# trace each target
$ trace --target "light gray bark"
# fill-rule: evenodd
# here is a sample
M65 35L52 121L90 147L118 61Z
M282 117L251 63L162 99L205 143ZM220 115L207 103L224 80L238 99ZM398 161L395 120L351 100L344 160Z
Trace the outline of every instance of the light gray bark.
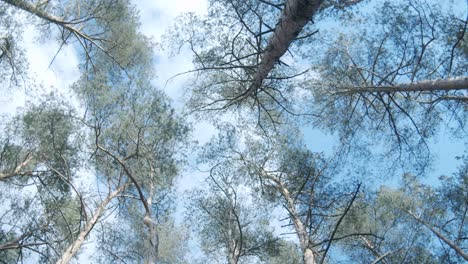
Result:
M143 217L143 222L147 227L149 231L149 238L147 242L147 250L144 263L147 264L156 264L158 260L158 252L159 240L159 236L157 228L157 224L155 222L149 215L145 215L144 219Z
M0 181L2 181L14 176L21 174L21 170L25 167L30 163L32 159L32 155L28 154L25 158L25 159L21 164L17 165L13 172L10 173L6 172L4 173L0 172Z
M56 24L65 28L73 32L79 32L78 30L70 26L64 21L60 18L49 14L40 9L37 5L34 5L27 1L19 0L0 0L22 10L27 12L42 19L51 23Z
M145 224L148 229L149 233L149 237L147 243L146 254L144 264L156 264L158 261L159 236L157 228L157 224L152 217L151 205L155 189L154 183L152 181L154 178L154 173L152 165L151 168L150 176L151 182L148 197L146 201L147 207L146 205L147 210L145 215L143 219L143 223Z
M386 86L364 87L353 87L345 88L337 93L357 94L358 93L369 93L382 92L386 93L393 92L430 92L439 91L462 90L468 90L468 77L458 77L454 78L435 80L424 80L417 82L397 84L392 86Z
M121 186L108 195L105 200L101 202L101 203L95 211L92 218L89 220L83 230L82 229L75 241L64 251L59 259L55 264L65 264L69 263L76 254L83 244L86 238L100 218L104 212L105 208L110 202L110 201L124 191L129 184L126 184Z
M430 229L430 231L436 235L437 237L443 241L459 255L465 259L467 262L468 260L468 254L465 252L457 245L452 241L446 237L428 223L422 219L411 212L410 211L406 211L407 213L420 223Z
M281 194L283 198L286 202L286 205L291 216L291 219L293 223L294 228L298 236L303 256L304 264L314 264L316 263L313 251L309 246L309 236L307 232L306 228L304 224L301 220L297 211L293 200L290 193L280 180L273 176L269 175L265 173L264 177L274 182Z

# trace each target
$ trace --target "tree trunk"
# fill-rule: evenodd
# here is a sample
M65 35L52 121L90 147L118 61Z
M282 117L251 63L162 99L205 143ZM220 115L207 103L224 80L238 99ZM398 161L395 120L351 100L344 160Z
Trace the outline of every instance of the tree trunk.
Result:
M152 218L151 214L152 214L151 208L152 200L154 194L155 188L154 184L151 180L150 187L148 197L146 201L146 207L146 213L143 219L143 223L147 226L149 233L149 237L147 243L146 254L144 264L156 264L158 260L159 235L158 233L157 226L156 222ZM154 172L153 167L151 167L150 179L154 179ZM145 204L144 200L143 203Z
M300 245L303 255L304 264L316 264L313 252L309 246L309 236L307 232L306 228L304 224L301 220L296 210L294 202L288 190L284 186L282 182L278 179L265 173L264 177L271 180L275 183L283 198L285 199L287 208L291 217L292 222L299 239Z
M32 155L28 154L25 158L25 160L15 168L13 172L9 173L4 173L0 172L0 181L2 181L14 176L18 175L22 174L20 175L30 174L30 172L23 174L21 172L22 169L29 164L29 163L32 159Z
M458 77L454 78L435 80L425 80L417 82L397 84L393 86L387 86L365 87L355 87L345 88L337 93L355 94L370 93L381 92L385 93L398 92L430 92L439 91L462 90L468 90L468 77Z
M457 245L452 241L446 237L441 233L434 228L428 223L411 212L405 210L407 213L420 223L422 224L431 230L437 237L443 241L459 255L465 259L467 262L468 260L468 254L465 252Z
M312 18L319 7L322 4L323 0L288 0L281 14L281 16L273 34L269 40L264 52L261 57L261 61L253 78L253 82L249 88L245 93L244 98L248 97L257 89L261 86L263 82L280 58L285 54L293 40L296 39L303 28Z
M231 252L229 252L228 261L229 264L236 264L238 263L238 259L235 253Z
M313 253L311 249L309 248L307 248L304 253L303 256L304 264L315 264L315 261Z
M65 22L61 19L57 17L50 15L43 11L38 8L34 5L26 1L20 0L1 0L4 2L13 6L29 13L49 22L52 23L63 26L65 25ZM69 29L68 27L65 28Z
M55 264L65 264L69 263L76 254L83 244L87 236L91 231L94 227L97 222L102 215L106 207L110 202L114 198L125 190L128 184L124 184L114 191L107 196L105 200L101 203L94 213L92 220L88 221L85 227L79 234L75 241L63 252L60 258Z
M157 224L155 222L149 215L145 215L143 222L147 227L149 230L149 238L147 242L148 245L144 263L147 264L156 264L158 260L158 255L159 237L157 228Z

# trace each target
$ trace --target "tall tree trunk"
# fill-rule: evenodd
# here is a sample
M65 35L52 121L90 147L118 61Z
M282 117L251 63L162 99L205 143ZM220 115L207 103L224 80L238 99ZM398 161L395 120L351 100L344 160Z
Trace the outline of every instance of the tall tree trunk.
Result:
M269 175L265 173L264 177L271 180L275 183L283 198L285 199L287 208L291 217L292 222L299 239L300 245L302 251L304 264L314 264L316 263L314 255L312 249L308 246L310 245L309 240L309 236L306 228L304 224L301 220L297 211L293 200L289 192L280 180L275 177Z
M468 254L465 252L460 247L437 230L428 223L422 219L411 212L406 210L405 210L407 213L420 223L425 226L440 239L443 241L459 255L465 259L467 262L468 260Z
M232 227L233 222L230 220L234 217L231 215L235 212L233 212L232 204L230 198L231 197L228 197L230 201L229 215L227 219L228 223L228 239L227 237L228 243L228 260L229 264L237 264L239 260L240 256L240 249L237 241L236 236L233 232L234 227ZM240 245L241 247L242 245L242 241L239 241ZM241 231L239 228L239 232L242 232Z
M124 184L115 190L107 196L105 200L101 203L94 213L93 217L89 220L83 230L79 234L75 241L63 252L60 258L55 264L65 264L69 263L76 254L83 244L87 236L91 231L94 227L97 222L102 215L106 207L110 202L114 198L124 191L129 184Z
M148 228L149 234L149 238L147 242L146 252L145 257L144 264L156 264L158 257L159 236L157 228L157 224L152 217L152 209L151 211L152 200L155 190L155 186L153 181L155 178L155 173L154 169L152 165L150 165L150 173L149 177L150 181L149 192L146 199L139 182L137 180L124 161L112 153L108 150L97 143L96 144L97 148L101 150L108 155L118 162L137 190L140 200L144 207L145 211L145 215L143 218L143 224Z
M149 238L147 242L147 249L144 263L147 264L156 264L158 260L158 252L159 240L159 236L156 223L149 215L145 215L144 219L143 217L143 222L147 227L149 231Z
M304 264L314 264L315 262L314 256L312 250L310 248L306 248L303 254L303 256Z
M265 79L279 60L286 52L293 41L297 37L304 27L312 18L324 0L287 0L278 23L261 57L261 61L253 78L253 82L249 88L245 93L244 98L250 96L254 91L260 87Z
M397 84L393 86L386 86L364 87L353 87L345 88L341 91L339 89L338 93L352 94L365 93L370 93L381 92L385 93L396 92L430 92L439 91L462 90L468 90L468 77L457 77L455 78L444 79L434 80L425 80L417 82Z
M234 256L230 254L228 258L228 260L229 264L236 264L238 263L235 257L236 256Z
M146 201L147 207L146 205L147 210L145 215L143 219L143 223L147 226L149 233L149 237L147 243L146 254L144 264L156 264L158 260L159 235L157 228L157 224L152 217L152 213L151 209L152 201L155 189L154 183L151 180L150 187L148 197ZM154 179L154 172L151 166L151 172L150 179Z

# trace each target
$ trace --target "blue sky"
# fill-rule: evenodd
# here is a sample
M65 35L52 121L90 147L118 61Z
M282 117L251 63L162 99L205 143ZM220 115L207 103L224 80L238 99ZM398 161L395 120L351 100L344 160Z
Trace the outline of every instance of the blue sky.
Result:
M28 100L33 100L39 93L52 91L63 94L67 93L69 85L73 83L79 75L77 53L72 46L65 46L58 55L53 64L49 65L60 45L53 39L38 41L38 31L31 27L27 27L24 32L24 40L23 44L29 61L29 82L34 83L43 89L38 91L26 82L23 88L7 93L0 101L0 114L15 112L15 107L24 107ZM141 17L141 32L150 37L156 42L161 41L161 37L173 23L175 18L184 12L195 12L201 14L206 13L207 0L163 0L157 1L145 0L135 2ZM164 50L157 49L155 63L157 78L153 81L172 98L175 106L182 106L184 90L187 86L188 76L183 76L172 80L166 84L167 80L174 75L191 69L192 54L186 50L174 57L168 57ZM439 134L431 143L432 153L435 154L434 169L425 182L434 183L436 178L442 174L451 175L460 163L454 156L461 156L466 148L462 143L447 136L449 133L443 128ZM303 127L303 133L307 145L313 152L323 152L330 155L337 146L337 138L309 127ZM199 185L204 176L202 172L194 171L189 168L177 181L178 189L180 193ZM202 144L207 142L216 132L213 126L206 122L199 122L194 124L193 138ZM85 253L81 257L86 259L89 255Z

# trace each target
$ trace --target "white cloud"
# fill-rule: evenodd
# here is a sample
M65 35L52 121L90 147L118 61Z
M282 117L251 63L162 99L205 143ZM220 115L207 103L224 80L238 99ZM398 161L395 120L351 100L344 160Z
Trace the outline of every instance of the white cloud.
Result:
M20 87L16 88L1 101L0 114L11 114L19 107L25 107L28 101L34 101L40 95L45 93L56 92L61 94L68 95L69 87L79 76L78 59L75 48L70 45L63 46L53 61L53 59L60 47L58 42L54 39L50 39L46 41L38 41L41 34L34 26L30 25L25 28L23 35L23 46L28 64L27 77L25 78L26 82L22 83Z
M54 39L48 40L44 42L37 40L41 33L35 28L30 26L25 30L24 39L26 54L29 64L29 75L40 84L42 84L47 91L53 91L57 90L62 91L67 91L70 85L76 80L79 75L78 62L78 58L74 47L70 45L63 46L55 58L54 57L60 48L60 43Z
M193 12L201 14L206 13L208 2L205 0L162 0L158 1L146 0L141 1L137 1L136 5L140 13L140 17L142 24L141 31L146 35L151 37L155 40L159 40L161 36L172 23L177 16L183 13L189 12Z

